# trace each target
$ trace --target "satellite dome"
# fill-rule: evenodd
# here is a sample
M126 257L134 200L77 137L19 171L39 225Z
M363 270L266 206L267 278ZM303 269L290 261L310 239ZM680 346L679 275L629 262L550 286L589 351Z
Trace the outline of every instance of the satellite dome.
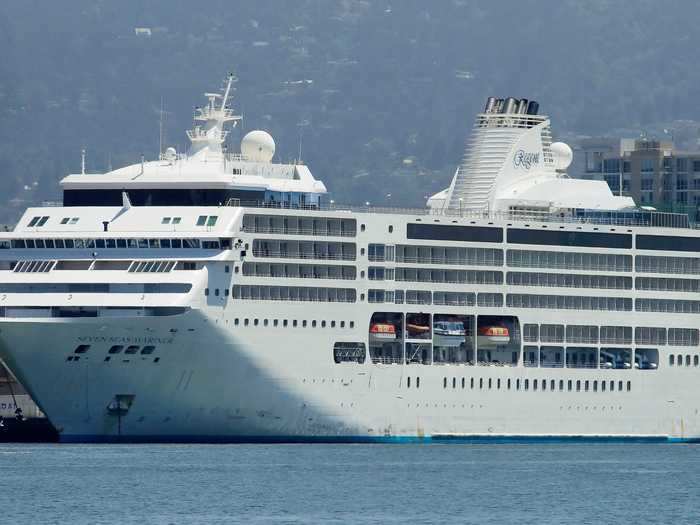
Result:
M241 141L241 155L250 161L270 163L275 151L275 142L270 134L261 130L255 130L246 134Z
M169 161L173 161L177 159L177 152L175 148L173 147L168 147L165 151L164 158Z
M561 142L555 142L551 144L551 150L553 155L555 167L556 170L561 171L566 170L570 165L573 159L573 151L568 144Z

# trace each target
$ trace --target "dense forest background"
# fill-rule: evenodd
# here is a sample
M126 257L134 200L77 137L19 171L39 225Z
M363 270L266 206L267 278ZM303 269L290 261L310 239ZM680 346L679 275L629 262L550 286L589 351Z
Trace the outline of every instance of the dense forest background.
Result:
M239 79L233 107L243 114L242 126L229 136L230 149L236 150L242 133L258 127L270 131L277 143L277 159L284 161L297 157L301 135L303 159L327 185L336 201L399 205L422 205L424 196L446 187L460 159L474 116L489 95L524 97L540 101L542 111L552 116L557 139L616 133L631 134L677 127L689 145L697 146L700 111L700 69L696 67L700 46L700 3L692 1L532 0L402 0L398 1L262 0L211 1L200 5L186 0L63 0L5 0L0 3L0 221L12 221L27 204L60 199L57 182L63 175L80 170L80 149L85 147L90 172L136 162L142 153L151 159L158 154L160 103L164 100L166 144L184 148L194 106L203 103L202 92L219 89L226 73L233 70Z

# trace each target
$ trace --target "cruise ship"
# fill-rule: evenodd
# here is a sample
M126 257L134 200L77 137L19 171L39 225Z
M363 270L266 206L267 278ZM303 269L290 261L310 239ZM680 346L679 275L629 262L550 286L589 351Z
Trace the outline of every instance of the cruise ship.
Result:
M450 184L418 210L344 206L329 200L325 186L302 162L275 163L275 140L258 129L243 136L239 154L226 149L227 129L240 119L231 108L234 78L229 78L221 92L207 94L207 103L196 112L187 153L169 148L157 158L104 173L73 173L62 179L63 205L28 208L13 231L0 235L0 356L67 442L420 441L503 439L607 439L689 441L700 439L700 236L686 216L637 207L631 198L613 195L604 181L576 180L565 175L573 154L566 144L553 141L549 117L540 114L537 101L491 97L476 119L464 156Z

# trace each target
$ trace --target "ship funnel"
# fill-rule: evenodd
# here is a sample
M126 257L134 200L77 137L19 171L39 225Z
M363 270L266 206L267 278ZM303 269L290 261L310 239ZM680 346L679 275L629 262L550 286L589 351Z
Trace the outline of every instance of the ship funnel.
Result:
M527 114L530 115L537 115L538 113L539 107L539 103L533 100L529 102L527 109Z
M517 113L520 114L526 114L528 106L528 100L524 98L518 102L518 108Z
M484 113L492 113L496 104L496 98L494 97L489 97L487 100L486 107L485 105Z
M511 114L515 112L517 104L516 100L512 97L507 97L504 101L501 113L506 114Z

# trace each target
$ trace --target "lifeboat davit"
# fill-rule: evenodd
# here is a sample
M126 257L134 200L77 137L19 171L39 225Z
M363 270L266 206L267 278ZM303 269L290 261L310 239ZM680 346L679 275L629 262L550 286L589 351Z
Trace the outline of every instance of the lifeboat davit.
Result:
M430 338L430 326L421 325L409 323L407 323L406 327L408 334L409 338Z
M369 331L370 337L374 340L382 340L380 341L395 340L396 338L396 329L394 325L386 323L377 323L371 325Z
M492 346L500 344L507 344L510 340L509 331L507 328L500 326L486 326L478 328L478 344L482 346Z

